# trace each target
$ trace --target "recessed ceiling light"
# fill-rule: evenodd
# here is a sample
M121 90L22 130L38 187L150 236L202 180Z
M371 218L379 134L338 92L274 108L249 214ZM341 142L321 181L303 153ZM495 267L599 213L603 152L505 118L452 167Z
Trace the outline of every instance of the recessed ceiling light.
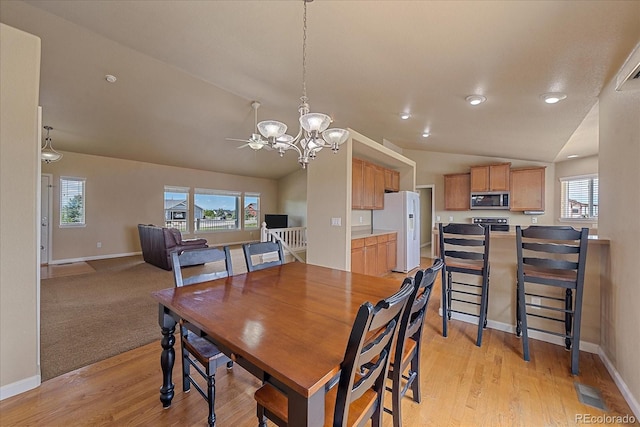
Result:
M464 99L468 102L473 106L478 105L486 101L486 97L485 97L481 95L469 95Z
M117 80L116 76L108 74L108 75L105 76L105 80L110 83L115 83Z
M576 158L580 156L576 154L571 154L573 155L568 155L567 158Z
M541 97L544 101L546 103L550 104L554 104L558 102L567 98L567 95L563 93L557 92L553 92L551 93L545 93L541 95Z
M408 113L404 112L406 113L401 113L400 118L404 120L406 120L410 118L411 117L410 113Z
M427 138L431 135L430 134L428 131L425 131L422 135L422 137Z

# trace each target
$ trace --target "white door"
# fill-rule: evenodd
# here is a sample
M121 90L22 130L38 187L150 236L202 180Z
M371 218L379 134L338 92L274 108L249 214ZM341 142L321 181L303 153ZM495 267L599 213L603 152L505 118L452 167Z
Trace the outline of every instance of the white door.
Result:
M50 250L51 244L51 238L50 221L52 214L52 184L53 176L50 174L41 174L41 212L40 257L41 266L49 263Z

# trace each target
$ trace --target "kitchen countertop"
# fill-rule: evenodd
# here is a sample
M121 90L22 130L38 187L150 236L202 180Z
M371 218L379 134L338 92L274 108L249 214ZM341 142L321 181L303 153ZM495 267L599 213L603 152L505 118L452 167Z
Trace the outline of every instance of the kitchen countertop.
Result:
M516 234L515 231L515 227L511 227L511 231L490 231L490 238L515 238ZM589 235L588 238L590 244L601 244L608 245L611 240L600 237L597 235ZM438 229L433 227L433 234L438 236Z
M351 239L357 239L362 238L373 237L381 235L393 233L397 233L397 231L393 230L381 230L373 229L375 230L359 231L353 231L351 234Z

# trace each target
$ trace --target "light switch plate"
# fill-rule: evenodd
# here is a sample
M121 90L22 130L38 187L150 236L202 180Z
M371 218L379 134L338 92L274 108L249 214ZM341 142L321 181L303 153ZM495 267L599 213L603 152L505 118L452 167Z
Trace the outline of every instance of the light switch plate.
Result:
M331 225L334 226L341 226L341 218L339 217L334 217L332 218L331 219Z

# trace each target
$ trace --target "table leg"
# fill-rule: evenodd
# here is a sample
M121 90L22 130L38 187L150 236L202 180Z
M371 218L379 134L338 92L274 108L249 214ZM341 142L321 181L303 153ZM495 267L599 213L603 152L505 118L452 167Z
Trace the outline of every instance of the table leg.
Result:
M159 304L159 323L163 337L161 341L161 345L163 349L161 355L161 366L163 374L163 384L160 390L160 401L162 402L163 408L167 408L171 406L171 402L174 396L174 385L172 381L172 372L175 360L175 349L174 351L175 338L174 331L175 333L176 322L165 307Z
M288 398L288 406L289 422L288 426L293 427L299 427L324 426L324 422L325 390L322 388L307 399L296 393L291 393Z

